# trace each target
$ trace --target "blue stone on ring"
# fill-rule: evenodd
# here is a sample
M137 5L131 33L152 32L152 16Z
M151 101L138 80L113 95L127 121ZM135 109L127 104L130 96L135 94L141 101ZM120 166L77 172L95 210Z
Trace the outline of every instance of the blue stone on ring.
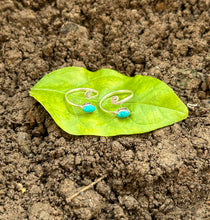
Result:
M84 106L83 104L82 110L87 113L93 113L91 112L95 111L95 106L94 106L91 104L85 104Z
M125 118L129 116L130 114L129 110L127 109L120 109L117 114L117 117L121 118Z

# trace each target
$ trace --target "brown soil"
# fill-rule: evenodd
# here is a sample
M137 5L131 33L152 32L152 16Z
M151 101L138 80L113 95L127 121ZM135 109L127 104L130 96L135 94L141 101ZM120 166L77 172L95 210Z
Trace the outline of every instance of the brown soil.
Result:
M0 125L0 220L28 220L97 219L162 219L210 219L210 119L209 115L210 103L210 81L209 70L210 54L207 48L210 42L208 0L161 0L70 0L0 0ZM129 76L137 74L150 75L159 78L172 87L185 104L197 104L189 108L189 117L180 123L142 135L108 137L72 136L59 129L43 107L28 95L30 88L47 73L63 67L72 65L85 67L92 71L102 68L111 68ZM69 198L77 191L90 184L103 175L108 175L93 187L71 200Z

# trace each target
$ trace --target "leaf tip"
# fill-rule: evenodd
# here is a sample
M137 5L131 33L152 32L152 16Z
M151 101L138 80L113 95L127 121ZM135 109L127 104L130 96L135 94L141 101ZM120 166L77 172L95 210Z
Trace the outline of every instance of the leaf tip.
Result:
M29 96L33 97L32 93L33 93L32 89L33 91L33 88L31 88L29 92Z

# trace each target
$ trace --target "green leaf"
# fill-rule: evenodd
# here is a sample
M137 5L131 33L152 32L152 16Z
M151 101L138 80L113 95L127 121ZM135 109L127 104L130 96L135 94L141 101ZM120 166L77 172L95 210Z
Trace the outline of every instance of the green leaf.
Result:
M87 135L110 136L141 133L148 132L166 126L170 125L186 118L188 114L188 109L184 104L177 96L170 87L161 81L153 77L136 75L135 77L128 77L110 69L101 69L95 72L92 72L80 67L69 67L57 70L45 76L30 90L30 95L42 104L56 122L58 126L68 133L75 135ZM131 99L124 103L119 105L113 105L109 98L103 103L103 107L107 110L114 111L121 107L127 107L131 113L129 117L121 119L114 114L103 112L99 107L100 100L107 94L117 90L129 90L133 91L134 95ZM70 105L65 98L65 92L75 88L89 88L97 90L99 93L98 97L88 100L85 97L85 91L69 94L68 98L74 103L80 105L90 102L97 108L93 113L86 113L80 108ZM126 94L119 95L120 99L126 97Z

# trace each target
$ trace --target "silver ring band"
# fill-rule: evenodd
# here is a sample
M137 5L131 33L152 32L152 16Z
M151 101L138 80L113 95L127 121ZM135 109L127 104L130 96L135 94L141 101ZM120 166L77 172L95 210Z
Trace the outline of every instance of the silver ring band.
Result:
M108 97L113 96L111 99L111 103L115 105L118 105L123 103L127 101L132 98L134 94L133 93L131 90L117 90L119 91L115 91L108 94L103 97L100 101L99 106L104 112L116 114L118 113L118 110L114 111L111 111L105 110L102 106L103 101L108 98ZM129 93L131 94L127 97L119 101L119 96L115 95L116 94L123 94L125 93Z
M87 99L91 99L97 97L98 95L98 91L90 88L75 88L77 89L72 89L66 92L65 94L65 98L68 103L76 107L84 108L83 107L83 105L78 105L69 101L68 97L67 97L70 93L77 92L85 91L85 96ZM97 94L93 95L92 94L94 93L93 92Z

